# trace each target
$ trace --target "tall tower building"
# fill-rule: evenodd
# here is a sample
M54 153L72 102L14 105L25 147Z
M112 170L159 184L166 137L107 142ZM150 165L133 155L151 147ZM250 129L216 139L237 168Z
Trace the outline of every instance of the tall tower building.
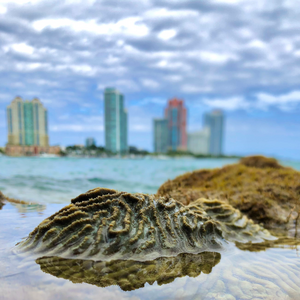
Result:
M168 120L166 119L155 119L153 120L154 134L154 152L157 153L166 153L168 150Z
M42 104L39 99L36 98L31 101L23 101L21 97L16 97L7 108L8 134L8 145L16 145L29 146L33 145L42 146L49 146L47 111Z
M202 130L194 132L188 133L188 151L194 154L205 155L209 154L210 138L210 130L208 127L204 127Z
M221 155L223 152L223 137L224 118L223 114L221 110L215 110L213 111L205 114L204 117L204 126L208 127L210 130L209 152L209 154L214 155Z
M127 128L127 112L124 108L124 96L117 90L113 88L106 88L104 92L105 126L105 144L106 150L110 151L113 153L126 153L128 149L127 136L128 129Z
M168 148L173 151L182 150L187 150L187 139L186 124L187 112L184 106L184 101L175 98L170 100L169 100L167 108L165 110L165 117L168 122Z

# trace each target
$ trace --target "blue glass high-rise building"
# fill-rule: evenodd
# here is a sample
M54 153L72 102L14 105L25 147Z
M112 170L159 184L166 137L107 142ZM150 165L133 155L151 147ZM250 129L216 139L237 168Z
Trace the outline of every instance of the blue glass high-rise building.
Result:
M204 117L204 126L209 128L210 132L209 149L209 154L217 156L223 154L223 146L224 124L224 118L223 114L221 110L215 110L213 111L205 114Z
M154 141L154 152L157 153L166 153L168 150L168 120L166 119L154 119L153 121Z
M124 97L119 91L114 88L106 88L104 92L104 100L105 122L105 149L114 153L127 153L128 148L127 139L127 112L124 108Z

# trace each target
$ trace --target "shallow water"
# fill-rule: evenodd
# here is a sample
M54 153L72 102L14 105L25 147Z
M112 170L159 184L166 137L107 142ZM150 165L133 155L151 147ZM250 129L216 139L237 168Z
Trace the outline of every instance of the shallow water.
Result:
M285 243L263 247L264 251L255 252L251 246L242 248L247 250L241 250L230 242L227 247L218 253L206 253L189 257L186 269L180 262L182 258L175 258L158 262L150 262L151 268L142 264L127 265L117 262L110 266L95 262L69 261L37 260L32 257L22 258L14 253L14 246L24 238L43 220L58 210L80 193L97 186L107 187L134 192L143 192L154 193L165 180L173 178L182 173L196 169L219 167L234 160L199 160L187 159L159 161L153 160L64 159L12 158L0 158L0 189L6 195L24 200L29 200L41 203L28 205L6 203L0 211L0 299L72 299L76 298L89 299L293 299L300 299L300 269L299 246L290 246ZM282 162L285 164L300 169L300 163ZM112 276L113 280L107 280L108 276ZM289 244L294 244L290 239ZM134 278L134 273L139 278Z

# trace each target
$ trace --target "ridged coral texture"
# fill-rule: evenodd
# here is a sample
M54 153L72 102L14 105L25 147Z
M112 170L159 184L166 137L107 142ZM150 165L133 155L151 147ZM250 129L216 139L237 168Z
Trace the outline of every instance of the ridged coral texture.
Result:
M170 198L141 194L134 194L101 188L96 188L85 193L72 200L70 204L45 220L33 230L25 241L18 245L24 251L68 258L91 258L95 260L126 259L146 260L164 256L175 256L181 253L198 253L208 250L219 249L224 242L224 238L233 241L255 241L259 242L265 239L272 238L268 232L245 217L237 210L221 201L213 201L201 199L189 206L184 205Z

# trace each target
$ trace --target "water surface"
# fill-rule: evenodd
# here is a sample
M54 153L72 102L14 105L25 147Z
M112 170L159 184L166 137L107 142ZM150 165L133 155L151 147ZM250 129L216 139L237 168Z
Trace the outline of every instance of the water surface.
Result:
M151 262L152 269L147 266L139 265L137 270L147 278L153 278L144 283L144 288L136 285L113 285L114 281L108 282L104 288L103 280L110 271L99 263L74 261L65 263L72 272L63 270L59 265L54 268L42 265L36 262L36 258L19 256L14 253L14 246L24 238L43 220L70 202L70 199L87 190L99 186L134 192L154 193L163 182L186 172L201 168L215 168L234 162L235 160L190 159L158 160L82 159L60 158L56 159L34 158L14 158L0 157L0 189L8 196L38 203L29 205L6 203L0 212L0 299L73 299L77 298L88 299L300 299L300 261L298 247L280 243L272 247L266 246L263 251L256 252L250 247L246 250L241 250L233 244L229 244L226 248L216 254L209 253L200 257L189 258L192 263L190 269L179 269L177 259L165 262L166 268L162 272L157 264ZM121 274L116 263L118 281L135 281L125 271ZM296 162L280 162L282 163L300 169L300 164ZM100 271L98 281L90 271L95 269Z

